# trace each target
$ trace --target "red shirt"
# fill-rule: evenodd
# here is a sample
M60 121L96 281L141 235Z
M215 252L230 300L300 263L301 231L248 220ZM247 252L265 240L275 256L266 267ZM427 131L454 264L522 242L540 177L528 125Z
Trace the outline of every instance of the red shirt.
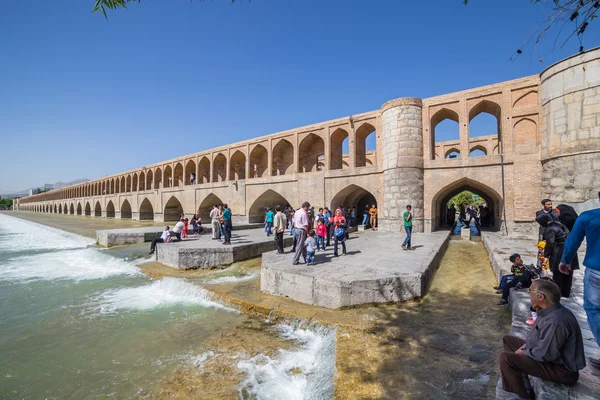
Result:
M327 230L325 225L323 224L319 225L318 224L317 231L317 235L320 237L325 237L326 235Z

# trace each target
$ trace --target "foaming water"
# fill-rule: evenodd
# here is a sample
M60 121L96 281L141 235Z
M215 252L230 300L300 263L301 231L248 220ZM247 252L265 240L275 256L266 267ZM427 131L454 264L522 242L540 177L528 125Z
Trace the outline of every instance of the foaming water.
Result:
M141 286L124 288L112 289L107 290L92 298L92 302L97 304L96 310L103 314L113 314L122 311L147 311L159 308L170 307L178 305L186 306L187 305L221 309L231 311L236 311L220 304L212 300L210 294L204 289L196 285L186 282L182 279L166 277L161 280L151 282L150 284Z
M93 240L74 234L18 218L0 214L0 252L6 253L15 251L20 252L35 250L46 250L69 249L84 248L88 245L93 244Z
M299 350L280 350L278 355L272 358L263 354L238 362L237 368L247 374L246 379L241 383L239 388L240 396L244 398L301 400L306 399L322 400L332 398L335 369L335 331L324 328L303 328L291 325L279 325L278 329L282 337L300 344Z
M140 274L134 263L112 257L94 249L87 249L65 250L40 254L27 255L9 258L0 269L0 281L18 281L25 282L39 280L76 280L74 281L101 279L117 275L135 275Z
M254 279L258 277L259 275L258 271L256 271L251 273L239 276L224 276L206 281L205 284L219 284L230 283L241 282Z

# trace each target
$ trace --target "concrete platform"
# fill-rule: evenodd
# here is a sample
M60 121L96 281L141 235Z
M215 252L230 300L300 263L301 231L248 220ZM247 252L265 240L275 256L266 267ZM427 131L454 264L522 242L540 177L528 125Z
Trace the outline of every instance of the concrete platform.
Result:
M329 247L325 252L316 252L316 266L292 265L293 254L289 253L282 255L272 252L263 254L261 272L261 291L275 295L289 297L300 302L334 309L362 304L404 301L422 297L426 294L434 273L438 266L450 238L450 231L413 235L414 251L405 251L400 248L405 236L375 231L355 232L347 242L347 256L333 257L333 247Z
M151 242L155 238L159 238L163 232L164 226L153 226L153 227L100 230L96 231L96 237L97 241L100 246L109 247L147 242ZM243 224L233 226L234 231L238 230L253 229L258 228L263 226L263 224ZM203 225L206 229L204 235L212 233L212 228L209 226ZM193 232L190 226L189 233Z
M208 269L231 264L234 262L256 257L266 252L275 251L277 247L273 236L267 237L262 229L235 230L232 235L231 244L226 246L216 240L212 240L210 233L187 239L176 243L158 244L156 253L158 262L176 269ZM284 238L284 245L291 246L293 241L292 237L287 232Z

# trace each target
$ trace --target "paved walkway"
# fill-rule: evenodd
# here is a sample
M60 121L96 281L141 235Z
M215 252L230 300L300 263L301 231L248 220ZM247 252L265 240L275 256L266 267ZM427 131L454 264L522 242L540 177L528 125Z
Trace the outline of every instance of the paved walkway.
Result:
M516 238L507 237L497 233L483 232L482 237L497 277L510 272L511 263L507 259L514 252L521 254L526 263L535 262L537 252L537 248L533 246L536 242L535 238L520 237ZM551 400L562 400L566 399L591 400L600 398L600 372L589 365L580 372L580 378L578 383L571 387L550 383L537 378L530 379L538 399ZM583 336L586 356L600 356L600 350L588 326L586 314L583 308L583 278L584 266L582 270L575 271L571 296L567 299L561 299L561 303L573 312L580 324ZM509 300L513 320L509 334L524 338L532 327L525 323L529 314L530 300L526 291L516 291L512 289ZM516 397L501 390L500 381L497 392L497 399L515 399ZM584 255L580 253L580 261Z

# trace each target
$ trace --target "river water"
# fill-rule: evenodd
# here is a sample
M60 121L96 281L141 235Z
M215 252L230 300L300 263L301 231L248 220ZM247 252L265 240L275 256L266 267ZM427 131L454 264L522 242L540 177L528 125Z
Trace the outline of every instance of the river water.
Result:
M206 359L214 356L214 345L222 338L254 323L241 313L212 301L208 292L195 282L174 277L152 280L135 267L147 246L140 247L133 257L127 249L105 250L87 247L94 243L91 239L20 219L0 214L0 372L0 398L39 399L75 398L149 398L160 395L165 378L182 368L199 368ZM235 365L239 378L231 382L230 392L244 397L269 398L269 393L281 393L293 389L294 394L286 398L330 398L333 388L333 368L321 368L323 347L332 353L335 334L295 325L263 325L251 329L263 336L275 338L279 348L267 355L258 348L253 351L239 351ZM206 281L227 282L255 278L220 272ZM325 382L310 378L310 374L329 377Z

